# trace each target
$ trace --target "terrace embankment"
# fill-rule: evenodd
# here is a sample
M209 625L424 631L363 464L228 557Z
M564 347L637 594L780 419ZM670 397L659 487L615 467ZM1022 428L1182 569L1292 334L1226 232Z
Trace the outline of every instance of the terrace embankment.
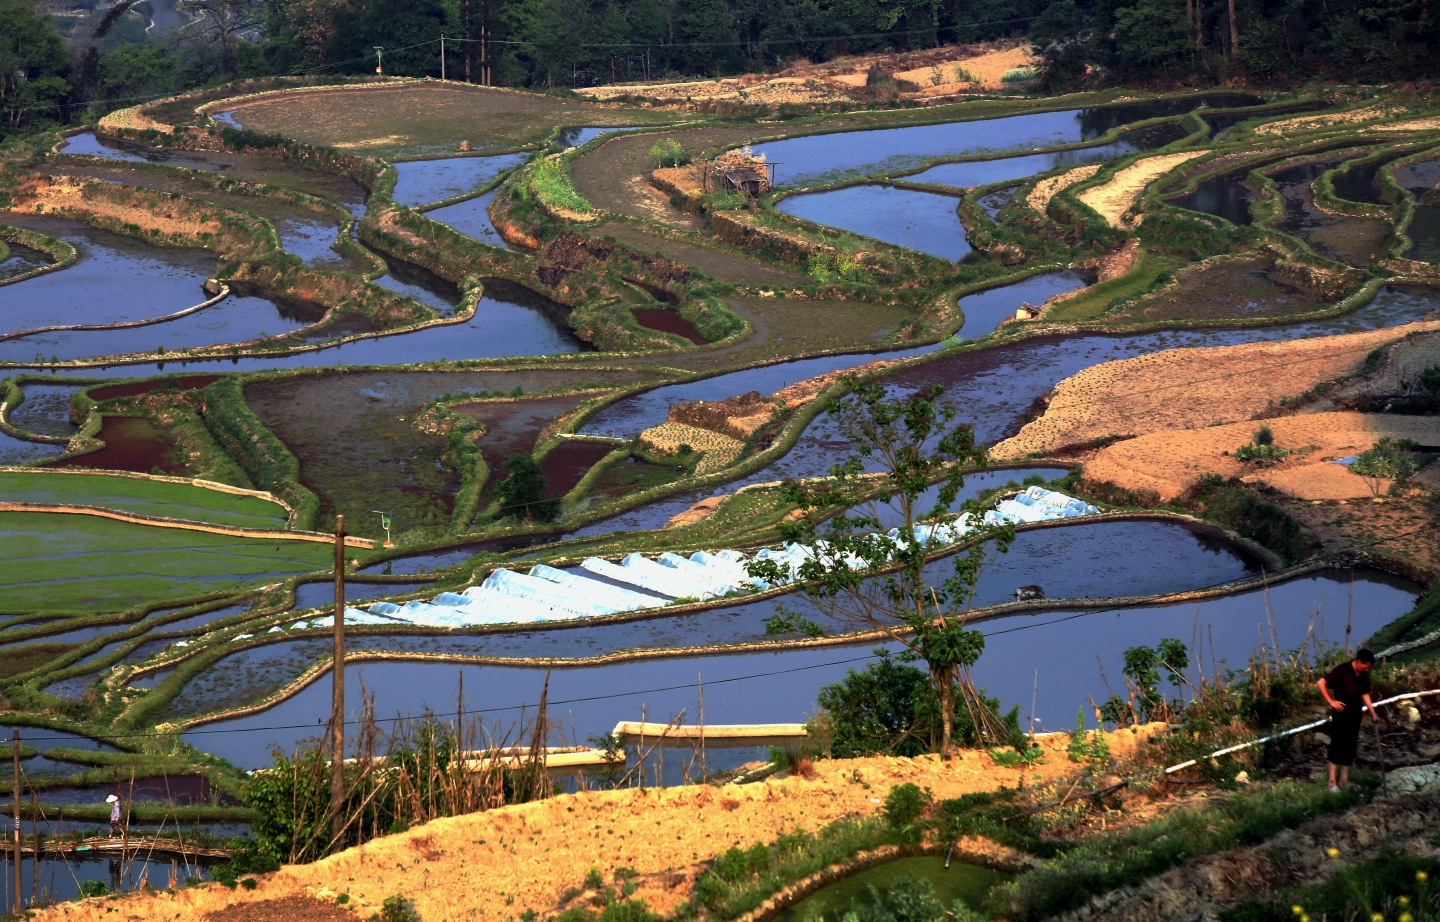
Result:
M74 922L159 922L177 917L219 920L225 908L307 895L349 893L349 902L363 919L389 895L402 894L412 901L420 918L495 920L555 911L563 892L578 885L593 866L609 881L618 867L638 871L636 894L658 912L674 912L687 898L702 863L731 847L749 847L801 829L814 830L840 818L877 815L891 786L909 782L929 788L938 800L1008 786L1053 782L1075 770L1063 752L1068 735L1040 739L1050 758L1027 771L996 766L982 753L970 751L944 762L936 755L907 758L880 757L816 762L813 780L793 777L740 786L624 790L563 795L545 801L434 821L401 834L382 838L311 865L287 867L261 879L254 890L229 890L214 886L63 904L38 913L35 919ZM1108 733L1111 755L1124 760L1148 734L1145 728Z

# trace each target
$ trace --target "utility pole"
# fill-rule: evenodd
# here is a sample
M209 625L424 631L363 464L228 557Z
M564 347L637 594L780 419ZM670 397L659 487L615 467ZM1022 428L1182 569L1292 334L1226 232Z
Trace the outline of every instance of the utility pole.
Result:
M443 82L446 78L445 55L445 37L444 33L440 33L440 60L441 78Z
M19 915L23 909L22 886L21 824L20 769L21 742L19 727L13 729L13 764L14 830L13 835L14 857L14 914Z
M376 74L383 74L383 62L382 58L383 54L383 46L372 46L377 54L377 61Z
M344 693L345 689L344 666L344 611L345 521L343 515L337 515L335 534L335 603L333 664L332 733L331 826L331 842L338 842L343 827L342 804L344 789L343 769L344 763Z

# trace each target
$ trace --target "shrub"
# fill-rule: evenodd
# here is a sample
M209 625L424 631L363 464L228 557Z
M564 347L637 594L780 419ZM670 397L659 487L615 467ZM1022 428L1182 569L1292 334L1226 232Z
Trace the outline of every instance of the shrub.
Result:
M923 789L913 783L905 783L893 787L887 796L881 812L889 824L896 829L902 829L913 824L934 800L929 788Z
M382 908L377 917L380 922L420 922L418 915L409 901L399 894L387 898L383 901Z
M1421 390L1436 400L1440 400L1440 364L1428 368L1419 375L1418 384Z
M1002 82L1009 84L1021 83L1029 81L1036 77L1037 71L1033 68L1024 67L1012 69L1006 72L1002 77Z
M584 889L598 889L604 886L604 879L602 874L598 867L592 867L586 874L583 883Z
M1103 728L1099 728L1087 736L1084 729L1084 711L1082 706L1077 711L1077 721L1075 730L1067 747L1067 753L1071 761L1082 763L1088 762L1102 765L1108 763L1109 759L1108 745L1104 738Z
M1360 454L1350 467L1351 471L1366 477L1377 479L1382 478L1403 482L1419 468L1412 454L1418 444L1408 439L1397 440L1386 437L1376 442L1371 448Z
M679 167L691 162L691 155L675 140L667 138L659 141L651 148L650 155L651 162L656 169Z

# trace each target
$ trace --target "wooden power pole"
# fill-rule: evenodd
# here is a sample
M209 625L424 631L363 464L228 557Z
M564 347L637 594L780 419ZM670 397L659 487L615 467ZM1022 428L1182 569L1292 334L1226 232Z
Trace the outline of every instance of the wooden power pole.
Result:
M14 896L13 905L15 914L19 915L23 908L22 887L21 818L21 800L20 789L21 771L20 767L21 745L19 727L13 729L13 767L14 827L13 837L14 855Z
M345 687L344 664L344 614L345 604L344 581L345 551L345 521L343 515L337 515L335 535L335 600L333 665L332 734L331 827L331 841L337 844L343 827L343 815L342 804L344 788L343 772L344 758L344 695Z

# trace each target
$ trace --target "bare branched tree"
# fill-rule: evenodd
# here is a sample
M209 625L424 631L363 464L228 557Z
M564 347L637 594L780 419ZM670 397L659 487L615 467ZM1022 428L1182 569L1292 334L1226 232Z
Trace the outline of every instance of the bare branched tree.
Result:
M955 509L965 468L983 467L987 457L968 427L957 425L955 408L940 403L938 386L902 399L889 399L879 384L862 384L829 408L855 453L832 469L828 480L783 486L784 501L800 506L804 516L783 526L785 539L802 546L805 560L796 567L782 559L756 560L749 565L749 575L776 585L795 577L809 602L835 623L881 631L903 646L902 659L923 662L930 673L941 716L941 751L951 747L956 707L965 707L976 733L999 742L1007 738L1000 718L987 706L970 680L970 669L983 652L984 635L966 626L978 579L988 553L1006 551L1015 533L1012 525L985 526L973 501ZM823 635L823 627L780 605L767 626L767 632ZM957 540L963 530L965 547L943 562L933 560L942 547ZM846 510L821 522L824 515L834 509ZM955 512L964 512L963 526L956 525ZM880 533L891 523L897 526L889 536Z
M194 19L194 25L186 27L186 31L201 38L215 47L222 74L229 75L236 72L236 49L239 42L257 33L264 20L264 4L259 0L178 0L177 9Z

